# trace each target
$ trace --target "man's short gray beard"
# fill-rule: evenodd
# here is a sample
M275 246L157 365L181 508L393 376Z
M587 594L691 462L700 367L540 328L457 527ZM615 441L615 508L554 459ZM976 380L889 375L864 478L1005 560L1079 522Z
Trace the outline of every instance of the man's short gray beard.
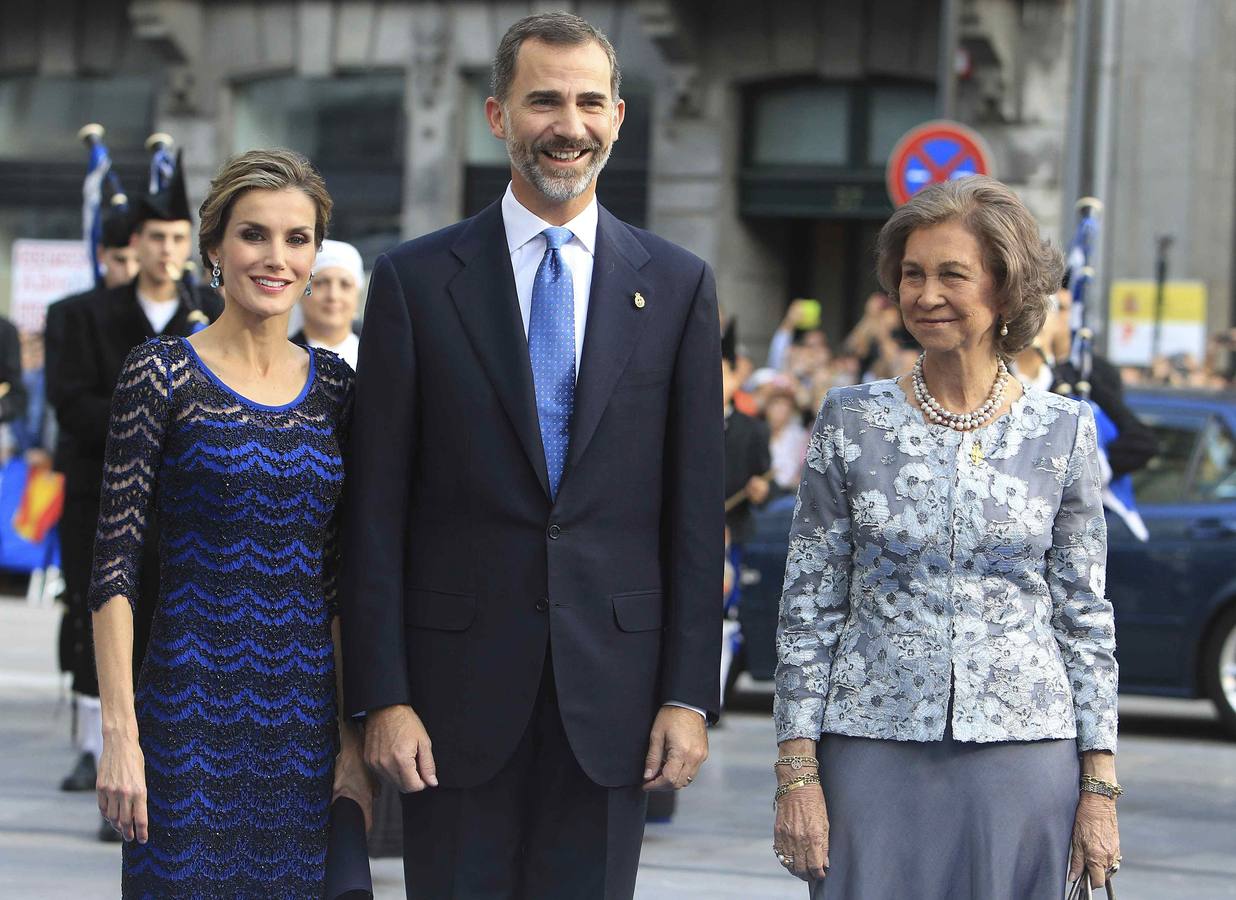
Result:
M547 198L556 202L566 202L577 198L585 193L607 163L613 144L601 150L593 150L590 162L584 171L577 176L553 176L539 167L536 149L529 152L524 144L517 140L513 134L507 134L506 141L508 155L513 165L535 189Z

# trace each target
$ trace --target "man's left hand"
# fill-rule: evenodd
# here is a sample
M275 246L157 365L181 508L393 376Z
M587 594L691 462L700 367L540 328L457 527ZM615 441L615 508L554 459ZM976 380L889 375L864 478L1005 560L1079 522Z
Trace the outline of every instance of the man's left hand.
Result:
M694 710L668 705L660 708L653 725L644 773L644 791L681 790L692 781L708 755L708 742L705 719Z

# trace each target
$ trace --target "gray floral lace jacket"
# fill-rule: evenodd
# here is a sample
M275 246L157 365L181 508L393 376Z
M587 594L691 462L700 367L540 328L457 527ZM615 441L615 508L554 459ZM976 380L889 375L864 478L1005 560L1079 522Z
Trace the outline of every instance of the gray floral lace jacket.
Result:
M888 380L830 391L821 409L809 446L792 528L780 613L774 714L778 740L832 733L883 739L927 741L943 739L951 686L953 693L952 731L956 740L976 742L1076 737L1079 750L1116 749L1117 674L1112 607L1105 597L1106 534L1093 415L1088 405L1030 388L1005 416L970 434L928 424L894 381Z

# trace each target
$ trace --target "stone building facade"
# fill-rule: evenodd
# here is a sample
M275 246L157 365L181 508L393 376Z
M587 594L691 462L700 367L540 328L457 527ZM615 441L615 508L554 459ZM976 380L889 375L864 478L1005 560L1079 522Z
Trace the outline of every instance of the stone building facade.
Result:
M340 205L335 236L358 243L368 260L396 242L451 223L495 198L505 184L502 146L484 128L483 105L490 58L505 27L528 12L565 6L608 32L624 65L628 120L599 194L615 212L695 251L715 266L722 305L739 317L744 343L757 350L793 296L818 297L834 340L854 321L873 282L874 234L891 209L883 188L883 165L898 134L937 115L937 67L943 13L953 9L958 35L957 117L979 129L993 150L997 175L1017 187L1053 237L1068 231L1061 187L1077 0L789 0L757 7L735 0L618 0L554 4L476 0L444 2L337 0L50 0L0 7L0 234L0 308L7 297L7 247L14 237L72 237L79 233L82 150L72 136L85 121L103 121L122 178L141 182L144 132L169 131L185 149L192 197L201 198L210 175L228 154L250 146L277 143L303 150L319 163ZM1216 323L1229 321L1236 133L1231 42L1233 10L1226 0L1129 0L1122 24L1129 78L1122 88L1110 230L1112 270L1139 274L1154 217L1170 216L1180 235L1181 263L1209 283ZM1167 121L1175 143L1166 147L1158 126ZM1165 156L1182 164L1169 177ZM1188 7L1183 18L1162 12Z

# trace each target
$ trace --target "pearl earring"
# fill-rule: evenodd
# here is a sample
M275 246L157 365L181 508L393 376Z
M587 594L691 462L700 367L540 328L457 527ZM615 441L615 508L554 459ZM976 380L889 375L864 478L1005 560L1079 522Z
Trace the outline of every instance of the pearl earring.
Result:
M1009 330L1007 324L1002 324L1000 331L1000 335L1005 338L1009 334Z
M213 266L212 273L212 278L210 282L210 288L218 290L222 284L220 264L216 261Z

